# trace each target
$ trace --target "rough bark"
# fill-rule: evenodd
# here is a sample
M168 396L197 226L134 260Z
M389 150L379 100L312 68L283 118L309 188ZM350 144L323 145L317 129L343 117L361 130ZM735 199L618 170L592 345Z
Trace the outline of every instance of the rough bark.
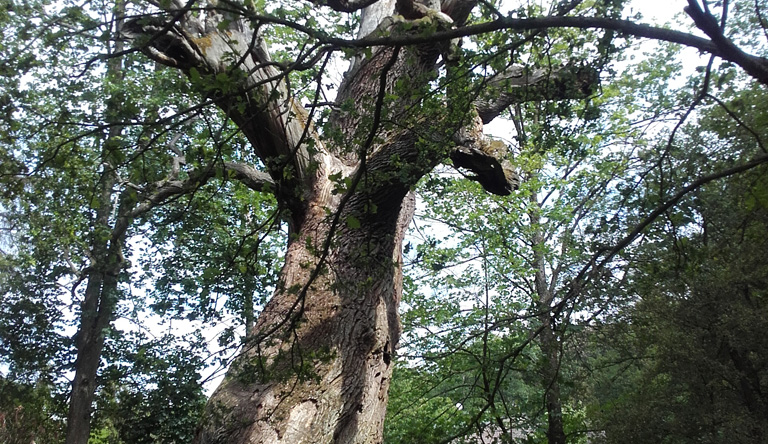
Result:
M540 319L544 324L539 338L539 342L545 355L544 362L544 366L542 370L542 378L545 390L545 407L547 414L547 430L546 435L549 444L566 444L566 438L564 428L560 388L558 380L560 359L559 354L559 344L557 340L557 335L553 332L551 319L548 311L545 318Z
M321 205L315 205L300 230L298 239L289 245L280 288L260 315L250 342L210 401L206 420L195 442L319 443L324 442L380 442L394 349L399 337L398 305L401 291L400 243L413 211L413 197L405 200L399 212L391 210L378 214L376 222L363 223L359 228L340 227L336 242L317 277L310 278L319 263L317 251L328 234L326 213ZM333 196L323 192L327 205Z
M407 181L400 179L398 168L389 162L394 155L411 165L418 165L415 136L409 132L391 134L380 143L372 142L380 124L377 118L367 127L357 120L357 112L335 115L336 125L345 134L352 134L351 128L364 128L356 134L360 140L352 151L343 144L315 152L312 176L299 178L310 189L301 190L305 206L291 210L292 240L289 244L278 290L260 315L244 351L229 371L228 376L212 397L195 442L373 443L381 441L394 350L401 331L397 312L402 283L400 244L415 207L409 189L421 175L437 162L432 159ZM384 94L392 89L392 80L406 71L418 78L422 70L431 69L428 63L413 65L406 61L408 54L384 48L365 61L347 84L351 91L362 91L346 97L374 97L370 105L380 117ZM351 178L352 185L343 193L337 192L339 184L330 178L339 171ZM290 138L289 145L298 152L305 140Z
M546 436L549 444L565 444L566 442L562 412L562 404L560 394L560 389L558 380L560 359L559 358L559 345L556 334L553 332L551 319L548 310L544 315L540 316L540 320L543 324L539 339L539 343L542 349L544 355L544 359L542 371L542 380L545 391L545 396L544 400L547 417L547 427Z

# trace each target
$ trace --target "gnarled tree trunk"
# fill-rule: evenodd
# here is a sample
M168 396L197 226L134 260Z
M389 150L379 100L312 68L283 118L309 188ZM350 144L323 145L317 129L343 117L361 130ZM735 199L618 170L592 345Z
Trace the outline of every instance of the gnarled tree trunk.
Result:
M307 53L292 66L273 64L261 34L271 23L253 9L226 2L226 9L211 3L204 14L194 13L178 2L159 15L128 22L124 33L153 60L182 70L238 125L272 178L272 189L285 212L291 234L278 289L258 318L242 352L210 400L196 443L381 443L393 355L400 333L398 306L402 289L401 242L415 207L411 189L421 177L453 153L454 165L473 171L473 178L491 192L508 195L516 186L516 176L504 159L507 150L483 138L481 127L513 102L532 99L531 94L514 94L514 88L548 82L556 77L515 74L488 85L504 92L495 99L461 91L449 92L445 103L427 100L422 93L438 75L438 61L443 61L450 77L454 61L451 41L372 47L369 54L356 56L341 85L332 116L323 138L312 125L312 115L292 98L285 79L287 73L338 48L339 43L316 33L310 38L320 42L318 53ZM362 15L361 31L408 38L461 24L475 5L475 0L450 0L440 4L415 4L410 0L372 2L332 0L326 6L348 12L367 7ZM206 88L223 76L233 82L225 89ZM456 78L456 86L467 77Z
M342 442L380 442L392 365L392 355L399 336L398 305L401 291L400 244L413 212L413 197L396 196L395 202L402 204L378 214L375 221L367 221L356 228L341 226L323 265L318 269L318 254L328 233L326 208L339 208L331 200L332 194L320 191L309 204L314 207L298 230L298 238L289 245L282 276L281 287L261 314L250 342L210 401L206 420L196 442L274 442L297 443Z

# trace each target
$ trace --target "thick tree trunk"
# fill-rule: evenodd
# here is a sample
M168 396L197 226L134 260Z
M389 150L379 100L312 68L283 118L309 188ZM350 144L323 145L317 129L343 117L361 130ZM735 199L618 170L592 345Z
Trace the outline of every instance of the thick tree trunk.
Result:
M196 443L380 443L392 367L392 357L400 332L398 313L402 276L400 247L403 235L413 213L413 198L409 195L402 203L373 215L359 227L341 226L333 239L324 264L315 273L328 233L328 216L323 208L336 208L329 193L318 192L310 204L311 210L287 252L279 289L261 314L244 352L233 365L227 377L211 398L205 421L196 438Z
M291 235L278 288L256 321L241 353L210 400L195 443L381 443L393 354L401 332L397 310L402 288L401 243L415 206L409 188L448 154L450 147L446 142L432 155L416 148L417 133L401 126L382 133L382 117L385 113L392 120L419 99L407 99L385 106L385 93L392 93L397 78L409 78L415 86L429 84L439 53L435 45L427 45L419 51L394 48L378 48L366 60L359 60L345 79L337 102L351 104L354 110L333 114L334 126L344 140L326 145L310 125L308 113L289 96L281 73L270 60L267 49L248 21L231 21L227 30L220 29L221 17L211 14L202 20L191 14L173 13L180 18L176 28L170 28L162 21L145 20L128 23L127 35L140 37L168 33L144 50L156 61L212 77L232 70L230 53L242 54L237 69L247 72L240 96L220 97L217 103L246 135L274 180L276 196L287 210Z

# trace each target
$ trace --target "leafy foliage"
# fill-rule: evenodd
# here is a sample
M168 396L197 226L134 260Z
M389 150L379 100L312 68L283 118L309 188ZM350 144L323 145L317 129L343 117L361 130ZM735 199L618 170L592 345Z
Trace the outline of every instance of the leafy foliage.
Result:
M472 104L504 94L520 95L499 112L506 132L493 142L512 147L508 162L522 178L519 189L509 198L487 196L479 177L444 164L419 184L419 216L405 243L406 271L402 311L404 338L396 362L384 437L387 443L496 442L763 442L768 434L768 345L764 333L768 316L768 191L765 164L768 113L765 87L743 73L738 51L704 48L731 61L712 59L695 69L679 59L679 47L663 43L642 56L612 28L517 28L508 21L542 17L620 19L625 13L624 1L587 1L548 3L479 2L467 23L495 25L495 32L468 32L461 46L447 40L419 46L398 43L386 51L403 52L402 73L379 97L358 97L328 106L342 81L337 72L350 60L352 73L376 52L363 41L353 41L361 17L309 2L227 2L227 9L192 12L221 18L216 29L223 32L242 14L273 47L268 65L279 71L269 82L283 81L292 111L280 116L282 125L298 117L306 129L317 121L317 139L302 135L309 156L326 144L343 146L339 171L312 164L304 178L328 173L333 196L366 195L365 211L340 217L342 231L358 233L389 214L366 194L383 184L412 186L427 169L446 159L461 130L478 117ZM161 33L128 49L119 29L128 15L134 26L153 22L171 2L140 4L0 0L0 355L0 443L61 443L73 370L82 367L83 338L92 332L106 344L95 356L97 387L90 441L101 443L177 443L190 441L205 404L204 373L229 364L228 352L246 343L258 315L280 283L279 270L288 242L298 241L290 194L305 205L309 191L285 188L300 176L288 159L260 157L261 141L245 135L242 127L269 107L242 118L249 103L260 98L240 68L212 74L197 66L180 72L151 63L139 51L151 52ZM751 6L703 3L721 16L724 35L756 56L766 55L764 3ZM595 92L576 75L574 91L553 91L531 85L514 90L511 73L557 72L562 66L601 76L603 87ZM379 28L373 37L426 39L465 23L446 24L430 16L418 20L393 19L391 36ZM397 153L382 161L366 151L406 128L418 155L407 161ZM274 174L264 188L248 185L230 163L246 164ZM338 114L379 107L379 113L362 113L346 132L325 123ZM94 333L83 327L100 312L107 313ZM260 56L255 45L249 54L224 53L222 60ZM392 168L374 175L367 156ZM299 377L312 381L311 351ZM431 56L436 69L413 68ZM359 175L341 171L360 161ZM310 245L314 260L325 252Z

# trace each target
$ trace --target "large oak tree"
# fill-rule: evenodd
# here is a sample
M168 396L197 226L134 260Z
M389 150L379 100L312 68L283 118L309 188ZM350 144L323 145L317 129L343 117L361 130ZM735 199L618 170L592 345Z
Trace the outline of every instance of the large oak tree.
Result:
M581 2L553 6L550 18L522 18L499 15L496 19L470 25L470 16L479 2L467 0L422 3L405 0L319 3L317 7L345 13L361 11L357 38L339 38L325 30L279 17L261 4L159 2L156 13L127 21L122 30L134 46L158 63L180 69L239 127L269 175L269 189L276 196L291 234L278 288L261 313L242 352L211 399L195 442L334 442L347 443L380 442L394 355L400 332L398 314L402 277L400 245L414 209L412 189L420 178L449 157L490 192L505 195L515 189L517 177L504 160L507 150L483 136L482 126L519 101L582 97L595 89L593 69L568 67L488 69L489 77L478 81L477 70L462 59L461 37L505 30L526 31L523 38L533 39L540 30L553 27L602 28L687 44L737 63L758 80L768 80L765 60L742 52L723 35L723 29L709 10L689 1L688 13L709 39L639 25L613 18L569 15ZM290 81L292 72L310 70L319 77L332 54L343 49L351 62L321 130L317 125L320 88L306 95L312 103L307 110ZM303 45L290 61L273 60L267 42L269 33L283 25L302 36ZM593 11L607 13L612 10L592 5Z
M763 84L768 83L768 61L740 50L726 34L727 2L717 11L691 0L686 11L706 38L621 20L621 3L571 1L552 4L548 11L522 6L508 15L481 1L337 0L290 4L266 4L262 2L150 0L116 7L110 28L120 37L107 53L84 64L86 72L106 60L106 68L119 81L122 59L140 51L155 63L181 71L202 100L190 113L214 104L248 141L248 150L257 160L249 166L222 161L218 152L203 166L174 155L167 177L138 188L117 176L110 162L105 163L98 184L102 200L92 208L109 235L92 247L99 268L89 267L83 305L70 421L78 420L68 442L85 442L104 332L112 314L98 315L112 306L117 273L125 266L122 250L126 229L136 218L174 196L192 192L216 175L239 179L254 191L273 194L289 234L284 264L275 293L257 318L241 353L210 400L195 442L380 443L393 359L400 333L398 307L402 286L401 244L416 203L411 189L435 166L449 160L492 194L509 195L517 186L517 176L510 166L506 146L483 135L483 127L513 105L524 101L583 99L596 91L598 66L610 52L612 36L621 33L684 44L732 62ZM520 57L527 44L556 45L548 30L555 28L597 29L593 43L586 43L578 57L553 63L545 57ZM129 123L116 117L105 122L105 160ZM341 58L350 63L332 102L323 97L329 77ZM634 233L607 251L575 280L585 280L633 239ZM764 155L737 169L746 169L767 161ZM119 109L120 94L114 94L107 105Z

